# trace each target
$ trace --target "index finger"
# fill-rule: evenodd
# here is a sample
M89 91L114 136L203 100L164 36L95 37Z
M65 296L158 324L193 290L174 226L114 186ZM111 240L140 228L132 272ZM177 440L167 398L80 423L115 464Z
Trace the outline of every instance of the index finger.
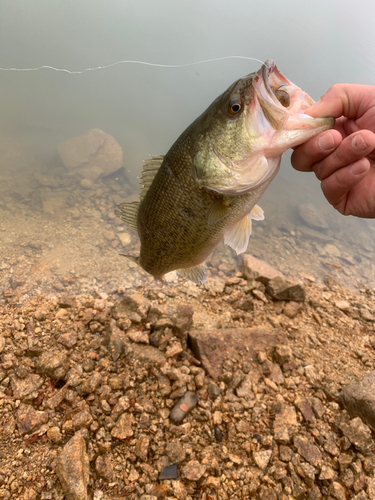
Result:
M350 118L359 118L372 106L375 100L375 86L370 85L350 84L335 84L313 105L304 112L313 117L319 117L332 116L336 118L343 116Z

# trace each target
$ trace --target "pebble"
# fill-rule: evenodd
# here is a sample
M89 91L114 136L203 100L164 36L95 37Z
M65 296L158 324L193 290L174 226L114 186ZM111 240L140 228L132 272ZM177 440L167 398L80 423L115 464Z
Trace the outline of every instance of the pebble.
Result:
M197 460L191 460L183 467L182 472L182 476L187 479L193 481L198 481L203 475L205 473L206 467L198 462Z
M168 479L175 479L178 477L178 473L177 464L173 464L166 466L161 472L159 476L159 480Z
M260 469L264 470L267 466L269 462L272 455L272 450L265 450L257 452L253 452L253 457L256 464Z
M76 433L63 448L59 454L57 464L57 474L66 497L70 500L88 500L87 486L89 479L89 460L86 451L86 444L84 439L80 433Z
M196 406L198 400L197 395L193 392L187 391L179 400L175 405L172 410L170 414L170 419L177 423L183 420L188 413Z
M120 440L124 440L132 436L133 436L134 432L132 428L133 418L131 414L123 413L119 418L111 432L112 437Z
M285 300L297 302L303 302L306 297L306 292L302 284L298 283L295 283L281 277L275 277L270 280L267 284L266 290L274 299L281 300Z
M16 413L16 418L18 429L21 434L29 433L34 431L44 424L49 421L48 413L41 411L37 411L30 405L25 404L21 404L19 408Z
M297 449L298 453L309 462L312 466L320 466L322 462L322 455L318 447L311 442L306 436L298 435L295 436L293 441L294 445Z

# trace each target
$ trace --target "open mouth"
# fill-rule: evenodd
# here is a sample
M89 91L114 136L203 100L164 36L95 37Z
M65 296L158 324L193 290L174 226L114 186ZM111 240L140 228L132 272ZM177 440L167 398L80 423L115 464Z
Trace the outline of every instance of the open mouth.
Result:
M305 113L307 108L314 104L314 100L305 92L300 88L294 84L279 71L273 60L267 60L257 73L257 80L256 84L259 98L263 109L268 108L266 112L268 116L272 115L271 123L276 128L285 128L291 130L298 128L315 128L322 126L333 125L333 119L329 118L313 118Z

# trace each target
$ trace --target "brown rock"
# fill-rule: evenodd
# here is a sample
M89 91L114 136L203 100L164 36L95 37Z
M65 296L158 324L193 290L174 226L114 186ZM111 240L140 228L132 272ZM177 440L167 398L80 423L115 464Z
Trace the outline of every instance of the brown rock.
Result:
M113 466L111 460L109 456L105 454L106 455L99 455L96 460L95 465L96 471L97 471L99 475L103 477L109 481L112 479L113 475Z
M284 444L288 444L293 436L298 430L298 425L296 412L293 407L286 406L282 406L280 410L276 413L274 423L274 437L277 442Z
M122 353L123 351L124 345L126 341L125 333L116 325L116 321L111 320L109 329L105 338L106 343L110 354L111 354L113 361L117 361Z
M258 259L250 255L246 254L243 256L243 260L241 270L246 279L251 280L256 280L261 282L267 284L270 279L277 277L285 277L282 273L276 270L266 262Z
M192 460L186 464L182 471L182 473L183 477L189 480L196 481L200 479L203 475L206 469L206 467L205 466L200 464L197 460Z
M298 453L309 462L312 466L320 466L322 462L322 456L320 451L307 437L300 435L294 437L294 445L297 449Z
M297 407L301 412L306 422L313 424L317 421L316 420L311 406L308 400L306 399L302 399L298 397L295 402L295 403Z
M88 408L85 409L72 415L72 419L74 428L77 430L82 428L83 427L89 427L93 420L93 418Z
M69 368L69 358L64 352L60 351L47 351L43 352L38 361L38 366L37 368L40 373L45 374L49 377L53 379L58 380L63 379Z
M165 355L158 349L150 345L141 345L133 343L125 343L124 346L124 352L126 357L130 359L134 359L143 362L149 362L152 364L160 365L165 363L166 359Z
M123 155L121 147L111 135L107 134L99 129L92 129L77 137L72 138L59 145L57 149L61 159L66 169L71 173L77 174L81 177L89 180L94 181L101 175L107 175L119 169L123 163Z
M258 452L253 452L253 457L256 464L260 469L264 470L267 466L269 462L272 455L272 450L262 450Z
M54 427L50 427L47 431L47 436L50 441L56 444L60 444L62 441L63 437L60 431L59 427L55 426Z
M276 344L286 343L286 338L285 333L276 329L255 327L257 328L226 328L214 330L203 330L194 329L190 331L189 336L190 346L195 356L201 361L203 366L210 376L216 380L221 375L223 363L227 359L233 358L239 351L246 349L249 360L257 361L257 352L260 350L273 350Z
M134 432L132 428L133 418L131 414L123 413L119 418L117 422L115 427L112 429L111 434L115 439L124 440L132 436L133 436Z
M76 433L68 442L64 447L58 456L57 473L65 495L68 500L88 500L87 488L89 477L89 460L86 451L86 445L81 433Z
M171 463L178 463L184 461L186 456L184 447L179 440L175 440L167 444L165 451Z
M24 434L32 432L39 428L40 426L48 421L48 413L46 412L36 411L31 405L21 404L18 410L17 409L16 417L18 429L21 434Z
M101 374L98 372L94 372L89 378L84 381L80 387L82 393L85 394L89 394L95 392L95 391L99 386L101 384L102 378Z
M142 435L144 436L139 437L136 444L135 449L135 453L138 458L143 461L146 461L147 459L150 442L150 438L148 436Z
M274 358L276 362L280 365L282 365L285 363L290 362L293 358L293 354L292 350L289 346L285 345L279 345L275 347Z
M363 377L362 381L353 383L348 385L343 388L342 393L343 403L350 414L358 416L375 431L375 371L371 371Z
M279 300L285 300L299 302L303 302L306 297L306 293L304 288L302 284L290 281L280 277L276 277L268 281L266 290L274 299Z
M343 433L349 440L360 452L365 453L371 450L374 446L374 442L371 435L371 431L369 427L363 423L359 417L357 417L348 422L345 418L340 422L339 427Z
M301 303L290 301L284 306L283 311L282 311L284 315L292 319L293 318L301 311L302 307L303 307Z
M11 384L13 395L16 399L23 399L27 396L29 397L36 397L36 392L43 384L43 379L38 375L34 374L30 374L26 379L19 379L15 377L10 377Z
M77 336L76 332L72 331L67 332L59 336L58 342L68 348L72 348L77 342Z

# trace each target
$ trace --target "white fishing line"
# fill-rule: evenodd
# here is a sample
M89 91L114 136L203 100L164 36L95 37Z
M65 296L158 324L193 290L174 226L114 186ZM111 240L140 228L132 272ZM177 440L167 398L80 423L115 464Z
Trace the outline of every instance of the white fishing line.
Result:
M91 68L86 68L80 71L71 71L67 69L61 68L56 68L51 66L45 65L39 67L33 68L4 68L0 67L0 71L36 71L44 69L47 69L59 72L64 72L70 74L82 74L89 71L93 71L111 68L111 67L122 64L136 64L148 66L167 68L180 68L202 64L212 62L230 59L240 59L256 61L264 65L264 62L256 58L249 57L245 56L235 55L208 59L194 62L182 64L161 64L135 60L125 60L119 61L103 66L99 66Z

